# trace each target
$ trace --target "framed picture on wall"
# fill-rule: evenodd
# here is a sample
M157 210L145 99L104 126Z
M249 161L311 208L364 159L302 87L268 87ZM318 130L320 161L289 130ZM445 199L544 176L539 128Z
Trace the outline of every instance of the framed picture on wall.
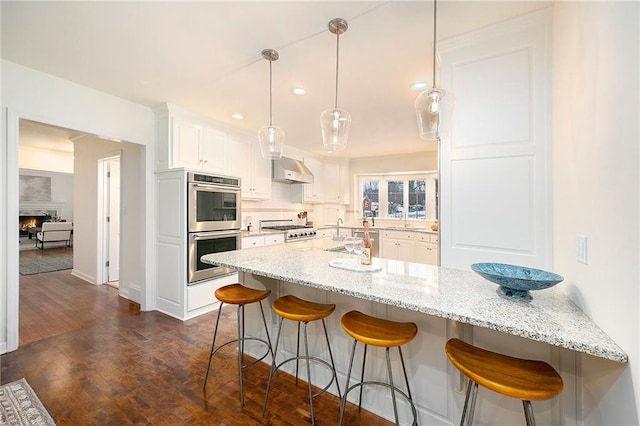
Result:
M19 178L19 201L51 201L51 177L20 175Z

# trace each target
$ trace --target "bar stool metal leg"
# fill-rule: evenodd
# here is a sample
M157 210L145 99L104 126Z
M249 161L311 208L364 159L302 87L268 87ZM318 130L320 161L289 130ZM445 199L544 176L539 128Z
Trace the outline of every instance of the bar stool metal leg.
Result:
M273 376L277 368L277 351L279 344L282 328L284 318L280 318L274 351L274 355L272 358L272 365L270 371L265 397L264 404L263 402L262 416L264 417L266 410L269 394Z
M468 414L468 418L466 424L470 426L472 425L477 397L478 389L478 384L475 382L469 379L466 394L462 415L460 426L465 426L465 418Z
M305 322L303 328L304 339L305 349L306 365L307 369L307 378L308 388L310 403L310 413L311 417L312 425L315 425L315 420L313 402L313 391L311 381L310 356L309 351L307 331L307 322ZM298 360L295 361L298 363Z
M203 385L203 389L205 389L210 369L211 363L212 358L214 354L215 343L220 317L221 312L223 305L223 303L221 303L219 308L215 326L212 344L206 373Z
M353 346L351 352L350 360L346 380L345 388L345 392L341 400L339 425L341 426L343 422L343 419L346 406L347 396L349 388L349 385L352 369L355 352L357 344L357 340L354 340Z
M396 425L400 425L399 420L397 406L395 391L395 387L393 381L393 377L389 352L389 348L387 346L386 351L386 356L389 381L394 412L394 416Z
M238 305L237 313L238 335L238 342L239 346L238 355L239 386L240 390L240 404L242 408L244 405L243 378L242 369L244 354L244 305Z
M525 417L527 426L535 426L536 424L535 422L533 410L531 402L528 400L522 400L523 404L525 413Z
M324 319L322 319L322 323L326 341L329 353L331 364L333 370L333 374L337 389L339 398L341 398L341 393L338 381L337 376L334 359L333 357L331 348L328 336L326 325Z
M361 376L360 382L363 383L364 381L364 376L366 361L367 351L368 345L364 344L363 361L362 363ZM361 407L363 390L363 386L360 387L359 398L359 402L358 407L360 413L361 411Z

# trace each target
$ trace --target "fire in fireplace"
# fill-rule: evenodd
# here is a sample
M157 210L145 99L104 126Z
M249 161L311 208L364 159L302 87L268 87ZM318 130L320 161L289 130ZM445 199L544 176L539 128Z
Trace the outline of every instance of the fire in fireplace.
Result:
M51 216L43 214L39 215L24 215L19 216L19 231L20 235L27 235L30 228L37 228L42 227L42 223L47 220L51 220Z

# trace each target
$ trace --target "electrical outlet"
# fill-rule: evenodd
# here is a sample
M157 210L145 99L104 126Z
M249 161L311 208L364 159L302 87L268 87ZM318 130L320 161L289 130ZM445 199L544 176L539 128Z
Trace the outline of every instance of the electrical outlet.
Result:
M577 261L587 265L587 236L583 235L576 235L576 255Z

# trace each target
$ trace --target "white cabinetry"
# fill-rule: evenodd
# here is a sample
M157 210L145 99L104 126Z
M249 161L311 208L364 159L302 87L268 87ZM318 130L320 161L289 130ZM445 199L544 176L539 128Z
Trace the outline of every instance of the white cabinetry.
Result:
M349 164L348 159L324 159L323 183L324 203L343 204L348 204L350 195L349 186Z
M237 273L215 279L203 281L187 286L187 272L188 264L186 223L187 219L186 171L179 169L156 172L155 188L157 201L156 216L156 236L155 240L156 264L155 270L156 282L156 295L155 299L156 309L166 314L182 320L186 320L213 310L218 307L219 303L213 295L215 290L221 286L237 282L238 278Z
M438 235L436 234L416 233L417 237L415 241L414 262L423 263L433 265L438 265Z
M238 138L234 141L234 155L233 162L237 167L235 174L241 176L242 195L242 199L251 200L270 199L271 195L271 161L263 158L262 157L258 143L248 138L241 140Z
M158 141L156 155L156 170L179 168L187 168L193 170L222 174L231 174L232 170L229 145L226 132L215 129L200 117L178 108L163 105L155 110Z
M311 203L321 203L324 201L323 190L324 163L320 159L313 157L304 157L303 160L304 164L308 167L314 176L314 184L298 184L292 185L292 197L294 202Z
M249 236L245 236L242 238L242 242L241 249L265 246L284 243L285 238L283 233L275 233L273 234L263 235Z
M409 261L414 261L414 232L390 231L382 231L381 252L381 257L394 260Z
M395 260L414 262L436 265L438 264L438 235L421 232L385 230L381 232L382 235L380 248L381 252L380 257Z
M316 234L316 238L327 238L335 236L337 231L336 228L321 228L323 229L318 229Z

